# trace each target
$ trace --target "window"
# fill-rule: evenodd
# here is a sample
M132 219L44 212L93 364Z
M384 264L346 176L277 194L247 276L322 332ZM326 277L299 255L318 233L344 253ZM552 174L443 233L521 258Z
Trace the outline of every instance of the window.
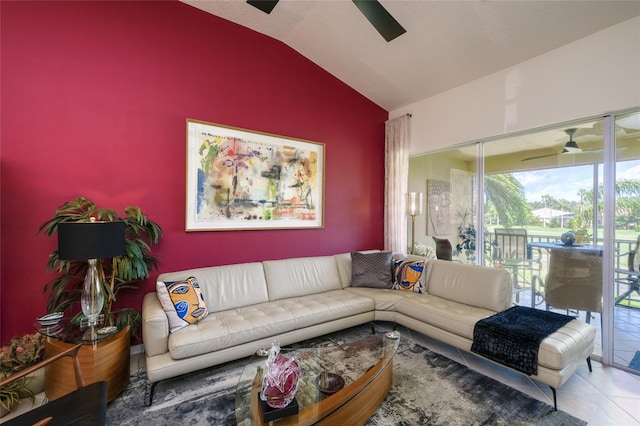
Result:
M589 322L598 330L596 356L605 354L604 361L628 369L636 354L640 365L640 338L617 327L620 323L640 329L640 298L637 281L629 280L624 268L628 267L628 253L634 248L640 233L640 109L623 114L576 122L478 142L449 150L411 157L409 168L409 191L426 192L426 206L432 200L440 201L442 191L449 191L448 218L437 217L435 209L426 208L424 220L415 223L417 247L433 247L432 237L448 238L454 247L454 256L459 261L508 268L513 278L513 303L569 314ZM601 330L609 323L615 324L614 337L602 339ZM569 249L562 244L563 235L570 232L578 239ZM613 248L609 250L604 236L611 231ZM615 178L608 181L604 175L612 168ZM605 213L609 204L614 214L612 220ZM435 220L448 226L436 228L432 225ZM609 167L604 167L605 158L610 158ZM609 343L607 349L601 346L603 340ZM482 194L478 203L478 188ZM439 205L437 214L443 215Z

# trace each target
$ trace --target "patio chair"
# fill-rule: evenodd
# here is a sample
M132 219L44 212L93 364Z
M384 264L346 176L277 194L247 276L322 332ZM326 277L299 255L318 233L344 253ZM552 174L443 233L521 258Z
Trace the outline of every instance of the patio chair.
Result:
M620 284L628 286L628 289L623 293L618 295L615 300L616 305L624 306L622 302L626 302L627 307L632 307L632 302L637 302L640 308L640 299L636 299L632 298L633 292L640 297L640 235L639 235L634 249L633 249L628 252L617 255L620 257L627 256L627 268L615 268L616 276L615 281L619 289Z
M565 248L551 249L548 273L545 288L546 309L556 308L586 312L586 323L590 323L592 312L602 313L602 252L598 250L589 250Z
M78 344L35 365L10 376L0 381L0 388L12 382L30 374L41 368L53 363L64 357L71 357L73 361L73 367L77 386L76 390L9 420L0 422L5 426L22 425L54 426L87 425L98 426L106 424L107 396L107 389L108 385L106 381L100 381L85 386L77 353L82 345Z
M435 243L436 255L437 259L452 261L452 246L451 242L447 239L443 239L435 237L432 237Z
M495 235L493 255L494 264L499 265L510 270L513 282L513 289L516 299L516 304L519 303L520 292L527 291L531 293L531 307L538 305L544 301L543 292L542 288L544 284L540 275L542 265L540 259L541 256L539 250L536 250L536 257L533 256L533 251L528 244L528 238L526 229L518 228L495 228Z

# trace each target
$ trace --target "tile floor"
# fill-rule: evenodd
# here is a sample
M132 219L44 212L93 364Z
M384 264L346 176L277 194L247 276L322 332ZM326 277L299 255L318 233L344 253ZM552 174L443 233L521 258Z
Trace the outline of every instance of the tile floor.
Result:
M627 308L623 307L616 307L614 313L614 363L627 367L634 357L637 351L640 351L640 309ZM592 313L591 325L596 329L596 335L594 353L596 357L602 357L602 350L601 319L599 313ZM584 320L585 312L580 312L580 319Z

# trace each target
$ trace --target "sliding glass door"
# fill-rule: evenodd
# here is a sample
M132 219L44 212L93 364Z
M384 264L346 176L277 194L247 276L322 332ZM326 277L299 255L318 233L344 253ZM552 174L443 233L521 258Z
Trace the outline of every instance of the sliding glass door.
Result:
M640 109L620 115L572 122L499 138L471 143L465 147L410 158L410 191L426 192L426 206L440 199L438 193L449 190L448 227L444 233L429 225L437 210L441 221L443 210L427 207L421 228L416 230L416 238L422 245L433 246L432 237L447 238L453 244L455 260L508 269L512 277L514 304L565 313L592 324L597 329L595 358L620 367L640 371L640 295L638 285L640 254L634 256L640 233Z
M604 120L596 120L557 127L484 143L485 233L489 235L492 265L509 269L512 277L514 304L569 314L591 323L599 330L601 324L603 276L602 264L603 248L599 243L600 228L602 223L599 207L602 201L598 189L602 182ZM597 353L602 353L599 343Z
M640 247L640 113L636 112L614 117L615 160L614 223L614 246L615 252L613 264L613 296L610 300L613 316L612 363L640 373L640 293L639 282L640 254L636 254Z

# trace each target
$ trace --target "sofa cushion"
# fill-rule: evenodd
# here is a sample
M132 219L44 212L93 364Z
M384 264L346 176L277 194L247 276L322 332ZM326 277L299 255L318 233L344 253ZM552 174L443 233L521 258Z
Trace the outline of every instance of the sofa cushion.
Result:
M374 300L376 311L387 311L401 314L442 329L468 339L472 339L474 326L477 321L494 314L495 312L482 308L475 307L428 294L417 294L412 292L383 289L352 288L347 291L366 297L370 297Z
M371 298L344 291L341 289L313 295L280 300L280 305L294 316L296 329L300 329L318 324L373 311L374 309L374 302Z
M397 303L395 311L399 313L463 337L472 340L475 323L479 320L491 316L495 312L482 308L476 307L431 295L427 297L407 297Z
M351 283L352 273L352 269L351 252L334 255L338 268L343 288L350 287ZM376 253L381 251L373 248L372 250L366 250L358 251L361 253Z
M373 311L373 300L340 289L319 294L291 298L210 314L205 320L177 331L169 336L169 351L173 359L180 359L211 352L296 330Z
M351 287L391 288L393 284L392 271L392 252L387 252L369 253L351 252L352 266L352 270Z
M183 280L192 275L196 278L200 286L202 294L210 312L218 312L238 308L243 306L267 302L268 298L267 287L261 262L248 263L200 268L176 272L159 274L158 281L172 281Z
M573 362L588 348L593 347L593 342L595 338L595 329L590 325L578 320L572 320L564 326L545 338L540 345L538 355L538 365L557 370L563 369Z
M396 290L410 291L417 293L426 293L425 287L421 279L426 263L425 259L419 260L413 260L399 259L393 258L394 270L394 280L392 288Z
M303 296L342 288L341 282L337 266L333 256L320 256L267 261L262 262L267 285L269 300L273 301L286 298Z
M442 260L431 260L426 264L427 286L428 293L445 299L454 300L461 303L490 310L496 312L506 310L511 304L511 276L506 269L471 265Z
M353 293L363 297L371 298L373 301L375 311L388 311L392 312L395 311L397 303L405 297L412 296L413 292L402 292L391 289L379 289L360 287L350 287L346 289L349 293Z
M277 335L295 330L295 319L292 313L288 311L277 302L269 302L220 312L211 313L207 318L200 322L181 329L169 335L168 349L173 359L181 359L217 351L231 347Z
M182 328L195 323L203 319L207 316L208 312L206 304L202 296L198 282L194 277L190 277L185 280L173 281L157 281L156 288L159 300L167 316L169 323L170 332L174 332Z

